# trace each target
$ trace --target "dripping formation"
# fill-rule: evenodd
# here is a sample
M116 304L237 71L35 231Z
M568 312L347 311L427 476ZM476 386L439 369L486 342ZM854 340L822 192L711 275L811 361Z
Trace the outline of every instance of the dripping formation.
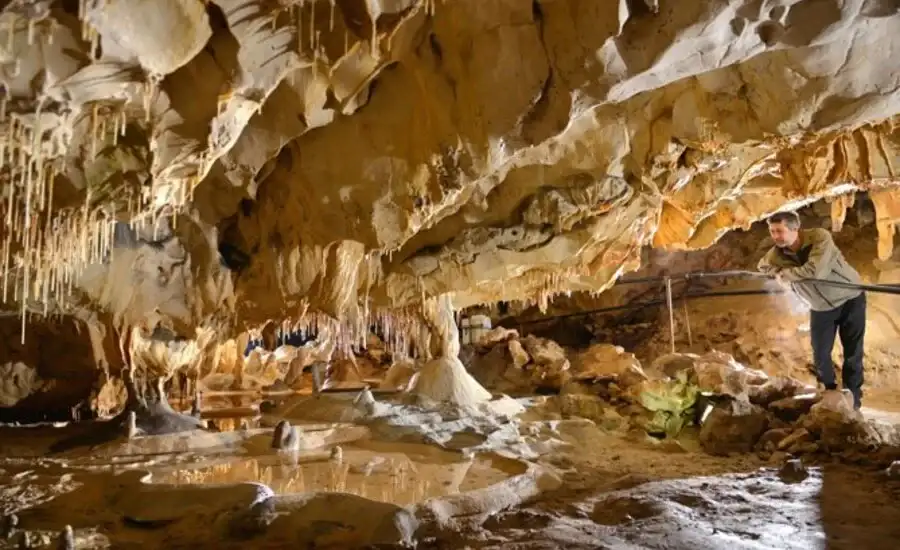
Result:
M770 48L747 34L706 43L701 57L720 60L701 69L683 59L685 22L664 9L591 14L611 26L588 38L570 24L583 16L556 5L509 3L461 17L460 6L434 0L355 4L330 0L268 3L246 0L160 4L152 16L136 8L147 42L134 39L120 3L81 0L75 14L58 5L39 13L16 2L4 9L0 33L10 65L0 106L3 193L0 210L8 228L1 236L3 303L22 315L22 338L30 318L87 309L110 316L119 339L137 327L152 336L160 326L190 341L209 329L220 339L298 311L292 324L328 336L338 357L363 349L370 328L398 355L428 359L431 302L449 297L455 311L499 300L547 311L553 300L583 291L598 296L622 274L640 267L643 248L690 249L709 247L728 231L807 201L832 198L838 215L851 206L844 198L856 190L869 190L877 200L881 259L892 255L897 147L896 114L875 104L885 88L880 75L851 75L836 66L814 106L803 98L765 116L757 98L784 95L795 83L780 78L754 79L746 75L777 66L786 74L811 74L806 50L825 44L836 51L852 41L852 25L825 27ZM49 80L15 81L30 71L27 58L44 42L81 50L81 56ZM845 97L846 81L861 85L867 109L838 109L823 99ZM139 237L120 255L114 239L116 223L127 223ZM182 28L181 43L161 46L169 37L155 28ZM872 16L873 41L891 22ZM646 59L628 53L649 36L659 36L646 44ZM224 248L240 252L241 262L226 266ZM500 100L494 96L512 80L521 84ZM732 113L749 113L739 125ZM784 48L797 56L778 58Z

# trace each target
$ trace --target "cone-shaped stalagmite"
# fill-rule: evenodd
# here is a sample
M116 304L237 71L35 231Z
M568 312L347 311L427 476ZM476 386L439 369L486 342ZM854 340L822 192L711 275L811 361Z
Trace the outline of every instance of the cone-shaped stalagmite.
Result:
M491 394L468 373L458 357L460 349L459 334L453 314L449 296L442 296L431 303L425 309L426 322L431 330L432 348L439 356L426 364L418 374L411 388L411 393L434 402L446 402L461 406L472 405L490 400Z

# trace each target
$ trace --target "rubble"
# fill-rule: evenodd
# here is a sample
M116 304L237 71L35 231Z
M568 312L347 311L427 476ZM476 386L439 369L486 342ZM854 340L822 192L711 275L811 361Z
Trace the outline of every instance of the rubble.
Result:
M765 410L758 406L739 399L730 399L714 406L712 411L702 424L700 435L700 442L704 450L715 455L727 455L731 453L747 453L751 451L765 431L768 423Z
M714 351L703 354L678 353L661 356L645 372L637 358L620 347L607 344L595 344L569 358L564 349L534 337L520 339L517 332L498 328L475 351L470 362L471 373L486 387L496 391L523 394L536 392L546 380L531 375L539 359L545 366L554 365L557 372L570 374L559 387L558 409L564 416L588 418L613 431L629 424L660 438L676 438L687 426L700 425L699 442L705 451L715 455L724 455L757 452L765 458L787 455L809 455L821 452L840 452L893 444L898 434L890 425L866 420L852 409L852 402L820 392L805 382L783 375L771 376L743 365L726 352Z
M801 482L809 477L809 472L800 459L790 459L785 462L779 470L778 474L780 479L786 483L797 483Z

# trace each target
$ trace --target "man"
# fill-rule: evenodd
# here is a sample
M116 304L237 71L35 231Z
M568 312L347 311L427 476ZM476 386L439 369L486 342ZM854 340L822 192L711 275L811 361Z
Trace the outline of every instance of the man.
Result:
M783 284L789 284L793 291L810 306L810 335L819 382L828 390L837 390L834 365L831 357L836 333L839 334L844 354L842 373L843 388L852 393L856 410L861 404L863 377L863 350L866 316L866 296L860 289L803 281L808 278L861 285L861 278L854 268L849 265L835 244L829 231L821 228L801 230L799 216L793 212L774 213L768 220L768 228L775 245L758 263L759 271L773 275Z

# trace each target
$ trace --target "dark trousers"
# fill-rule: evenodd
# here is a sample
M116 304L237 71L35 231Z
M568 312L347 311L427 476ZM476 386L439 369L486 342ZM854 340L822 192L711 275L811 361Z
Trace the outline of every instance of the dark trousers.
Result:
M810 330L814 359L819 381L828 389L836 389L835 368L831 357L836 333L839 335L844 355L842 374L843 389L851 390L857 409L860 405L862 394L861 388L864 380L863 367L863 352L866 316L866 295L863 293L834 309L825 311L811 311Z

